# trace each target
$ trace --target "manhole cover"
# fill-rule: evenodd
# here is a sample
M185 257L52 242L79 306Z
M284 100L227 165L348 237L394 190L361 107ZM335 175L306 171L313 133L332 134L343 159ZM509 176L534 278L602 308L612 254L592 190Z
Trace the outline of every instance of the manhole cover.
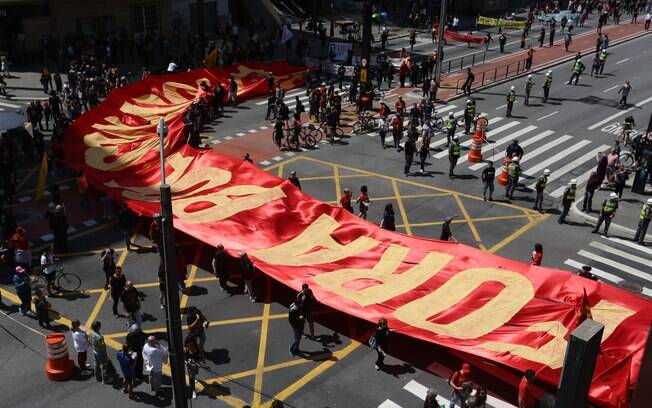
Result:
M642 286L638 284L633 282L623 281L618 285L622 288L631 292L639 294L642 292Z

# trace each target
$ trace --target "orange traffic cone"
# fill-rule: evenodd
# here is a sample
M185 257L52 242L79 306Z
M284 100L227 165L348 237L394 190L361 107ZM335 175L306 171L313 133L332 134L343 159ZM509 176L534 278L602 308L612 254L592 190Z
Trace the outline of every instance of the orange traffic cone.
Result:
M503 160L503 164L502 171L500 175L498 180L501 185L506 186L508 181L508 167L512 160L512 158L510 157L505 157Z
M51 381L63 381L67 380L72 376L74 365L68 354L68 348L66 343L65 334L61 333L54 333L46 335L46 343L48 360L45 367L46 375Z
M477 127L475 131L472 139L471 148L469 152L467 157L468 161L474 163L478 163L482 161L482 151L481 149L484 137L483 130Z

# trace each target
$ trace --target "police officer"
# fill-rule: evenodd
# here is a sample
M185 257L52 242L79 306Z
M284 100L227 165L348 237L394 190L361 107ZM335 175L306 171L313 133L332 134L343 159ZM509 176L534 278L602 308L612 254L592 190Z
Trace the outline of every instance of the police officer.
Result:
M572 74L567 84L569 85L572 83L573 79L575 79L575 83L573 84L577 85L578 83L579 78L585 67L581 60L581 59L578 58L575 62L572 69Z
M605 47L602 47L598 55L599 65L599 74L602 75L606 61L607 56L606 51L604 48Z
M543 100L544 104L547 100L549 96L549 92L552 84L552 71L550 70L546 73L543 85L544 96Z
M446 123L447 137L447 141L446 146L449 146L451 141L454 137L456 129L457 123L457 122L454 117L454 113L450 112Z
M652 218L652 198L649 198L646 203L643 204L640 211L639 220L638 226L635 234L634 239L638 244L643 245L646 233L649 225Z
M507 110L506 115L507 117L511 117L513 106L516 99L515 87L511 85L510 90L506 96L507 104Z
M529 105L529 99L532 89L534 85L534 81L532 75L530 75L532 74L528 75L527 80L525 84L525 105Z
M604 236L608 236L608 230L611 222L615 215L616 211L618 207L618 195L614 192L612 192L607 199L603 201L598 220L596 227L592 231L592 233L598 233L601 226L604 221L605 226L604 231Z
M464 113L465 127L465 134L469 134L472 123L476 113L476 108L475 101L471 100L472 99L467 99Z
M540 176L535 185L536 196L534 205L533 209L540 211L538 212L543 212L542 206L544 190L545 190L548 181L548 177L550 174L550 170L546 168L541 176Z
M513 198L513 195L521 173L521 169L519 163L519 156L514 156L507 169L508 171L508 180L506 188L506 198L511 199Z
M558 224L564 224L567 216L570 210L571 205L575 200L576 195L577 183L576 179L572 179L562 195L562 211L558 220Z
M449 171L449 177L452 178L454 177L454 169L460 156L460 152L461 148L458 137L453 135L453 141L450 146L448 151L449 155L449 160L450 164Z

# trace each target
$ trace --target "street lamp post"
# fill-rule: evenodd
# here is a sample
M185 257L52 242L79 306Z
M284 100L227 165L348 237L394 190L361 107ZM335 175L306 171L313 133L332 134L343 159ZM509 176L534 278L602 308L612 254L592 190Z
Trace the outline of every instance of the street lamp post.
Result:
M439 20L438 34L437 51L437 61L435 71L435 82L440 85L440 78L442 70L443 59L442 57L443 51L444 31L445 25L447 20L446 13L447 4L448 0L440 0L441 4Z
M173 218L171 192L171 187L166 183L165 173L164 139L167 134L168 129L162 116L157 127L160 143L160 165L161 177L160 192L161 236L161 249L162 262L165 274L167 307L166 312L172 387L175 408L187 408L187 402L185 388L185 371L179 297L178 292L178 277L176 271L176 248L173 227Z

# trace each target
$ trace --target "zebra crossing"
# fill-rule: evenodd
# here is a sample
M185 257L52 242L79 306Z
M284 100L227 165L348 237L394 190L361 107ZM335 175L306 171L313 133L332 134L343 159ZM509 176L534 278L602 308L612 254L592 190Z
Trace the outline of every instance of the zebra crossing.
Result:
M304 88L297 89L291 92L285 93L284 100L289 110L292 111L296 106L296 96L300 100L306 110L307 110L309 101L309 96L306 91L306 87L302 87ZM351 84L343 84L343 89L340 90L337 86L335 88L343 99L345 95L347 95ZM267 99L256 102L254 103L258 106L267 105Z
M415 380L410 380L401 390L379 404L377 408L400 408L421 406L426 397L429 388ZM516 408L515 406L492 396L487 396L487 407L494 408ZM439 394L436 398L439 406L449 407L451 400ZM443 395L448 396L450 391L446 390Z
M652 298L652 274L649 267L652 263L652 249L621 238L601 236L590 242L587 248L579 250L576 254L578 258L569 258L563 263L578 271L584 264L592 267L591 273L603 280L615 285L621 285L625 283L640 285L642 295Z
M596 160L597 154L609 150L609 146L592 140L526 123L486 113L481 114L490 120L486 137L492 142L485 144L482 148L484 159L481 163L468 162L467 155L462 155L457 162L458 170L462 165L474 173L483 170L491 160L496 167L501 166L507 147L512 140L517 139L522 148L528 148L520 162L526 187L533 189L537 178L547 167L552 171L548 179L548 194L554 198L560 198L570 179L576 179L580 187L586 182L597 164ZM433 137L430 145L431 149L442 149L431 156L435 159L445 159L449 153L444 147L447 141L444 129L439 137ZM436 106L437 113L445 119L449 111L456 117L463 115L464 110L457 110L458 106L452 104ZM470 148L473 140L464 134L464 128L456 132L456 136L467 139L461 143L462 147ZM369 135L375 137L375 133Z

